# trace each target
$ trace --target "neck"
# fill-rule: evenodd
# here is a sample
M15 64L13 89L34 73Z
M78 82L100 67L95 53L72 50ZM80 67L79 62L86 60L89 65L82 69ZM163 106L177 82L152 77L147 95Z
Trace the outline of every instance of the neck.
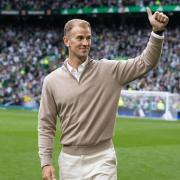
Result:
M69 57L68 60L68 62L73 68L78 69L79 65L80 65L86 61L87 57L83 58L74 57L74 58Z

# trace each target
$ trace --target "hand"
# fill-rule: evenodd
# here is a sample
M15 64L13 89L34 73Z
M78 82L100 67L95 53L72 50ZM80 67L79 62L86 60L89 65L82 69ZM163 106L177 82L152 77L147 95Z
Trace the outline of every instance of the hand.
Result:
M54 167L50 165L46 165L48 166L44 166L42 170L42 176L43 180L56 180Z
M153 15L152 12L150 8L147 8L148 20L149 18L150 23L152 26L154 32L161 31L163 31L166 27L169 21L169 19L166 15L161 12L156 11Z

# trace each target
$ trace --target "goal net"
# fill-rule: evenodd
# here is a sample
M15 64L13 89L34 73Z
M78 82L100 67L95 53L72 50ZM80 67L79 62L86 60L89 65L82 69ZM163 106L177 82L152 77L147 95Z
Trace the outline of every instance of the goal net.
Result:
M147 91L132 91L122 90L118 105L118 110L117 115L120 116L129 116L153 118L158 118L168 120L176 120L180 119L180 95L178 94L172 94L167 92Z

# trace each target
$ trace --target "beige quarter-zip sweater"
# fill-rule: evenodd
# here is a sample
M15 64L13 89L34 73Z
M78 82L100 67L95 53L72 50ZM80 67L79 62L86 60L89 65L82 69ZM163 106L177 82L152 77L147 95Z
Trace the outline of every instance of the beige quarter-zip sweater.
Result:
M57 115L60 119L61 125L61 143L63 147L63 151L70 154L79 155L94 153L105 149L112 146L111 140L112 140L114 126L117 106L122 86L145 74L154 67L155 67L158 62L160 57L163 40L151 35L150 39L145 49L140 56L130 59L127 61L119 61L105 60L97 61L89 58L84 70L81 75L78 81L69 71L67 67L67 62L61 67L49 74L45 79L43 85L39 114L38 133L38 137L39 153L41 161L41 166L51 164L51 160L54 136L56 128L56 121Z

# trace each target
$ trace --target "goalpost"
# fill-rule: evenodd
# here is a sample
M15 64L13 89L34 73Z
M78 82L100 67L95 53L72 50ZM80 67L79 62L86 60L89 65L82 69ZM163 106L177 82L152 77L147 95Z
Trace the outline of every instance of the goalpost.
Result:
M178 94L172 94L168 92L150 91L132 91L122 90L118 105L118 110L117 115L120 116L125 116L134 117L132 116L139 117L143 117L159 119L172 120L176 120L180 119L180 95Z

